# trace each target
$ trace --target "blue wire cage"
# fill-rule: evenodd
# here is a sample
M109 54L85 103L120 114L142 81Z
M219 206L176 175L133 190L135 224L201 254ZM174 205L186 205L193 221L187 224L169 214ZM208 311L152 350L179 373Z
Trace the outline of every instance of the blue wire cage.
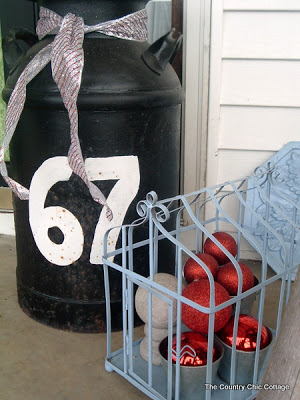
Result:
M299 246L299 202L282 189L283 173L269 163L267 168L257 170L254 175L238 180L223 183L188 194L158 201L157 193L151 192L136 206L139 218L130 225L121 226L121 247L112 252L107 252L107 244L111 230L105 234L103 263L104 268L107 316L107 354L105 365L107 371L115 371L151 398L159 400L182 400L181 389L184 385L180 368L180 336L186 328L182 323L181 312L184 303L209 316L207 364L205 371L205 391L198 394L198 400L223 399L255 399L273 343L268 348L264 363L261 363L260 340L263 325L267 316L265 306L268 295L268 288L275 284L279 287L277 299L272 299L277 308L277 319L271 330L275 339L279 329L283 310L289 298L291 285L296 273L299 261L297 257ZM213 357L215 313L230 305L234 306L233 342L236 343L239 315L243 312L243 305L251 296L256 298L256 305L250 308L251 313L258 321L257 346L253 356L253 368L248 377L249 385L236 385L240 372L238 365L238 352L234 344L230 356L230 377L228 383L213 374ZM226 255L234 265L238 276L238 294L222 304L216 305L214 295L214 279L209 269L195 254L202 250L205 238L210 238ZM168 360L164 371L161 365L152 365L152 304L154 296L164 302L168 310L167 334L168 340ZM210 287L210 307L204 307L181 295L184 287L183 268L185 261L190 256L206 271ZM112 352L112 342L109 275L110 269L119 271L123 286L123 348ZM147 292L148 300L148 362L140 356L141 337L137 339L134 326L135 292L139 286ZM178 278L177 291L170 290L154 281L155 274L160 271L159 252L161 241L169 241L174 249L174 275ZM256 253L259 266L259 280L253 288L242 293L242 274L239 263L245 242ZM235 237L238 249L236 258L232 256L213 235L214 231L228 231ZM134 261L134 252L141 247L149 253L149 277L140 275ZM140 242L134 242L134 230L141 225L147 226L148 238ZM176 336L176 352L171 348L174 332ZM194 245L186 246L187 237L192 238ZM259 205L254 207L254 202L253 198L259 198ZM176 319L173 313L174 302L176 306ZM172 355L176 360L176 364L172 364ZM121 262L115 262L117 254ZM182 220L190 221L183 226ZM166 222L174 220L173 226ZM273 271L269 274L271 264Z

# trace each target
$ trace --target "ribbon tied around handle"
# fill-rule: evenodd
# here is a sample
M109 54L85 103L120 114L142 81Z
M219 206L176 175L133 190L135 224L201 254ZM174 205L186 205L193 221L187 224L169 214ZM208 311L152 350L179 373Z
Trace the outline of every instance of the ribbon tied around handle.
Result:
M122 39L141 41L147 40L147 15L145 9L136 12L121 18L90 26L84 25L83 19L70 13L63 17L48 9L41 7L40 12L40 18L37 25L37 33L40 40L48 34L56 34L54 41L47 45L36 54L23 71L18 80L8 102L5 123L5 136L0 151L0 172L7 184L21 200L29 200L29 190L12 179L8 175L4 159L4 153L8 148L24 107L26 96L26 85L51 61L52 76L59 89L64 105L68 112L70 124L70 145L68 153L68 161L72 171L82 179L89 189L91 195L94 200L106 207L106 216L108 220L112 220L113 214L101 190L94 184L88 180L85 168L78 135L78 119L77 98L80 87L84 61L83 42L85 33L96 32Z

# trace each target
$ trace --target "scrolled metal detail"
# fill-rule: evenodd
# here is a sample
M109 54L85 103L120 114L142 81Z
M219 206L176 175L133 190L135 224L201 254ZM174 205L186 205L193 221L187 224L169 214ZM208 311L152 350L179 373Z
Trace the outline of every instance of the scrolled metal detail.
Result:
M151 211L152 218L157 221L161 223L163 223L167 221L170 217L170 212L167 207L161 204L157 203L158 201L158 197L156 193L157 192L152 191L148 193L147 194L145 200L142 200L138 202L136 207L137 213L141 218L144 218L144 222L149 219L150 213Z
M286 174L283 169L279 166L277 166L272 162L268 162L266 166L262 166L258 167L254 170L254 175L260 182L261 187L268 179L273 186L284 183L286 180Z
M156 192L152 191L148 193L147 192L146 199L147 203L151 206L157 205L156 204L158 200L158 196L157 196Z
M279 167L275 167L270 176L271 183L274 185L277 183L278 184L284 183L286 180L286 176L284 172L281 167L277 166Z
M153 219L159 221L157 222L163 223L170 219L170 212L167 207L161 204L156 204L152 209L152 215Z
M254 177L258 180L260 180L260 185L262 185L267 181L274 171L275 170L275 166L273 162L268 162L266 166L260 166L254 169ZM262 180L264 181L261 181Z
M137 213L141 218L145 218L145 220L149 218L149 209L146 201L144 200L142 200L138 202L136 208Z
M145 221L149 219L149 211L156 203L158 199L158 198L157 194L153 191L152 191L148 193L147 194L145 200L142 200L137 203L136 209L137 213L140 217L145 219Z

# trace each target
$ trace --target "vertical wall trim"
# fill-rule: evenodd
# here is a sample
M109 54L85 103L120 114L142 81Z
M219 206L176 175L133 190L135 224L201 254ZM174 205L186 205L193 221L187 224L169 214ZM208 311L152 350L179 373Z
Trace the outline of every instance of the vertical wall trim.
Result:
M220 98L221 90L222 68L222 57L223 35L223 0L212 0L212 12L211 17L212 21L211 28L211 41L210 64L209 100L208 134L207 138L207 167L206 182L207 186L211 186L217 184L218 162L219 125L220 113Z
M198 126L197 144L196 175L196 189L206 186L207 149L208 119L209 88L210 49L211 21L211 0L200 0L201 7L200 22L199 53L199 58L200 62L199 75L198 96L199 100Z
M191 192L205 186L206 164L207 125L208 113L209 64L210 42L210 28L211 0L185 0L184 5L184 44L183 63L184 75L183 84L186 96L184 106L184 129L185 133L184 142L184 193Z
M184 0L184 32L183 55L183 85L185 92L184 116L183 163L183 185L182 192L187 193L195 191L206 185L207 142L209 82L210 46L211 12L211 4L212 0ZM186 223L186 215L184 219Z

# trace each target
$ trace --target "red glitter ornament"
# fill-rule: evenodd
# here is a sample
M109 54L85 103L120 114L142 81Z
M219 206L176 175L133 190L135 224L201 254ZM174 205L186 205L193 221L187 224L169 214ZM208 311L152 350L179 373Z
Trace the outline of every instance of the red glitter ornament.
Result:
M231 260L229 260L229 259L221 249L209 238L207 238L204 243L204 253L210 254L212 256L218 261L219 265L222 265ZM225 232L216 232L212 235L225 247L225 249L235 257L237 253L237 244L234 238L229 234Z
M207 361L208 341L207 337L199 333L195 332L185 332L181 334L180 355L180 365L185 366L202 366L207 365ZM168 358L168 338L166 337L161 343L159 349L163 357L167 360ZM213 348L213 362L220 358L221 354L218 348L215 345ZM172 348L176 353L176 336L174 334L172 344ZM176 361L176 356L172 353L172 361L175 365Z
M237 271L233 263L229 262L221 267L217 274L216 281L226 288L230 295L234 296L237 295L238 289L238 276ZM254 286L255 279L253 274L249 267L239 261L239 265L241 269L242 275L242 292L248 290Z
M182 321L188 328L194 331L206 334L208 333L209 321L209 314L204 313L197 310L192 307L182 303ZM194 281L186 286L182 293L182 295L198 304L208 308L210 307L210 284L208 279L203 279L196 281ZM220 310L215 313L215 318L214 331L218 331L225 326L229 319L232 311L232 305ZM226 289L215 281L215 304L216 306L230 299L230 296Z
M258 320L251 316L243 314L240 314L238 322L238 328L236 342L236 349L241 351L250 352L256 350L257 335L258 327ZM232 316L224 328L219 331L217 335L221 340L229 346L232 347L233 343L233 338L234 316ZM262 325L261 336L260 349L267 347L270 343L272 339L272 334L270 330L266 326Z
M195 280L203 279L204 278L208 278L208 276L206 272L203 267L196 262L192 257L190 257L185 264L184 269L184 276L187 282L189 283ZM214 277L215 277L219 269L219 265L215 258L208 254L203 253L199 253L195 255L205 263L208 268L211 272L213 276Z

